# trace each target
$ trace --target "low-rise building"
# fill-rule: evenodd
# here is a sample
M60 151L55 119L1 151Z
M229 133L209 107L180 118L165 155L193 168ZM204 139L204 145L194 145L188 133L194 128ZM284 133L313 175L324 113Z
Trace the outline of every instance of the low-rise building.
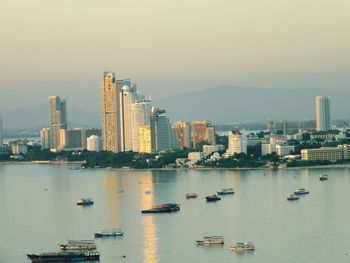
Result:
M13 141L9 143L10 151L15 155L23 154L25 155L28 151L27 143L28 142L19 140L17 141Z
M100 137L96 135L91 135L91 136L87 138L87 150L89 151L93 151L98 152L102 150L102 141L101 137Z
M290 145L276 145L276 151L277 155L282 156L290 155L290 154L294 152L295 148L294 146Z
M350 145L340 145L337 147L324 147L317 149L303 149L301 152L301 159L307 161L329 161L334 162L340 160L350 160Z
M205 153L201 152L191 152L188 154L188 158L191 164L193 165L197 163L199 161L203 160L205 157Z
M203 145L203 152L206 154L210 154L214 152L223 151L225 150L225 146L221 144L217 145Z

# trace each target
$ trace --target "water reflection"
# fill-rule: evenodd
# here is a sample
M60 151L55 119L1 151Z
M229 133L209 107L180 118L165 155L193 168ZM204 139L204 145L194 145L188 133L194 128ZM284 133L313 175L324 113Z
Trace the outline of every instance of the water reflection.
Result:
M143 240L143 263L154 263L158 262L158 239L156 224L154 215L144 215L142 218ZM147 209L151 207L154 203L154 195L153 178L151 172L145 172L140 177L140 187L141 205L142 209Z
M108 171L106 174L105 179L105 188L106 198L108 205L109 209L108 216L107 221L108 219L108 223L107 223L110 228L119 227L119 223L118 218L117 216L120 209L119 204L120 206L118 195L124 191L123 188L123 180L121 180L119 176L115 176L117 175L112 171Z

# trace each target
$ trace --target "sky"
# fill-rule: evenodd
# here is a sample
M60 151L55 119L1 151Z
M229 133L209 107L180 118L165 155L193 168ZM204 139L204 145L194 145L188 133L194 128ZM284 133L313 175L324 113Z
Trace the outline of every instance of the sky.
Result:
M0 11L0 111L15 109L30 108L46 103L49 95L58 95L67 98L69 104L85 110L98 111L100 99L100 87L103 71L114 71L118 78L130 78L137 83L140 91L147 96L151 95L154 101L178 94L224 85L271 88L322 88L340 90L348 90L350 63L350 0L191 0L43 0L2 0Z

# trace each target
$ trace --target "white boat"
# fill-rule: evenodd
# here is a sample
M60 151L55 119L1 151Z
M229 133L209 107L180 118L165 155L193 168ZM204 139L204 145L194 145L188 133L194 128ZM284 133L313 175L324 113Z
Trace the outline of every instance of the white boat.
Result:
M197 198L198 196L198 194L194 193L186 193L186 198L188 199L193 198Z
M224 188L219 191L216 193L219 195L234 194L234 189L232 188Z
M308 192L305 188L301 188L294 192L295 195L302 195L309 194L309 190Z
M224 244L224 240L223 236L204 236L202 240L198 240L195 242L199 245L203 245L207 244L211 245L218 244Z
M230 250L237 252L254 251L255 249L255 247L253 243L251 242L238 242L237 241L236 246L230 246Z
M110 237L115 236L113 237L119 236L123 236L124 234L121 230L116 228L111 228L113 229L103 229L96 233L94 233L94 236L97 237Z

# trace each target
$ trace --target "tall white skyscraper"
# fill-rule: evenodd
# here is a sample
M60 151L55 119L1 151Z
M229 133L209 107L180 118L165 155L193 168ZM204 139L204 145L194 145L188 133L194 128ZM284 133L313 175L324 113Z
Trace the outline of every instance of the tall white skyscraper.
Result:
M50 129L48 128L44 128L40 131L41 145L41 149L50 149Z
M67 129L67 117L66 100L62 99L58 96L50 96L49 98L50 110L50 148L53 149L57 150L60 143L60 139L59 132L60 129Z
M247 154L247 139L245 134L238 131L230 131L228 135L228 148L226 152L227 154L232 155L237 153L243 153Z
M133 151L135 152L139 152L139 146L138 148L139 140L139 126L142 126L147 125L150 127L151 110L151 106L150 101L138 101L140 102L133 103L132 106L132 122L133 142Z
M1 112L0 115L0 146L4 145L3 144L3 136L4 138L3 133L3 117Z
M317 131L327 131L331 129L331 116L330 101L330 97L318 96L316 98L316 127Z
M136 101L137 97L136 86L132 87L130 83L126 83L121 89L120 100L120 120L121 146L121 151L133 151L133 138L132 119L133 121L132 112L132 104Z

